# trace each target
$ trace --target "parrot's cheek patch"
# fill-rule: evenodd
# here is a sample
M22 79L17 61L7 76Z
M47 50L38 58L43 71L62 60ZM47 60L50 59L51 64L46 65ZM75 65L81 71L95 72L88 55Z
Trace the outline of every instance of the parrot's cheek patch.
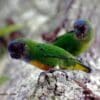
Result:
M80 39L84 39L86 35L85 33L80 33L82 34L77 34L77 38Z
M10 53L10 55L12 58L19 59L21 58L21 55L19 54L14 53Z

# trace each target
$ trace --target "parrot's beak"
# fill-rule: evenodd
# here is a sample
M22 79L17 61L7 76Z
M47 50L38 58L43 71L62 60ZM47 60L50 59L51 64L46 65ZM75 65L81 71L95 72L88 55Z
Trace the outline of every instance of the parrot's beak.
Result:
M17 59L21 59L23 57L25 50L25 44L18 42L11 42L8 46L8 50L10 54L11 57Z

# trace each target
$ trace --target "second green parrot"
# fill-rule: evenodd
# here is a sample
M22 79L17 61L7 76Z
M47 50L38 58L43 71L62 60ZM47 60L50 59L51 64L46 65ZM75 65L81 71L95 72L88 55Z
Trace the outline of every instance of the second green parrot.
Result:
M15 32L20 29L23 28L23 25L19 24L13 24L15 25L11 25L3 27L0 28L0 58L2 58L5 53L7 49L7 45L8 43L11 39L12 38L13 40L13 36L15 39L14 35L15 34L16 34L15 36L17 37L15 38L22 37L20 34L19 36L17 31L17 33L15 33L14 32ZM10 33L13 32L14 33L14 34L12 34Z
M22 39L17 39L9 43L8 50L12 58L16 59L20 59L25 61L33 65L34 65L39 68L44 70L48 70L55 67L55 66L59 66L61 68L59 69L77 70L81 70L87 72L91 72L91 69L88 67L84 65L79 61L72 55L63 49L58 47L51 44L46 44L34 42L32 40L26 39L24 39L20 38Z
M91 45L94 39L94 33L92 28L90 24L87 20L79 19L75 21L74 25L74 29L71 31L70 31L63 35L59 37L55 40L53 44L62 48L69 52L75 56L79 56L79 55L87 50Z

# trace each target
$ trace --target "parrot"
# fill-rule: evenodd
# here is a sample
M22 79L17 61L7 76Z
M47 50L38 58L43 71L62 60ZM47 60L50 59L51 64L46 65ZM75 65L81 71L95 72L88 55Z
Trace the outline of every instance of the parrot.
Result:
M69 31L63 35L56 38L57 39L53 42L52 43L52 44L60 47L64 49L69 52L75 56L81 56L79 55L85 52L85 51L89 49L92 44L94 40L94 34L93 29L89 22L90 21L88 21L84 19L79 19L75 21L73 27L74 28L70 31Z
M20 29L22 29L23 25L21 24L13 24L15 25L11 25L0 28L0 37L5 36L10 34L11 32L16 31Z
M15 33L14 32L22 28L23 28L23 25L21 24L12 24L14 25L10 25L3 27L0 28L0 55L1 57L0 58L2 58L4 54L5 54L7 50L7 46L8 42L14 38L14 39L20 37L20 34L19 36L17 32L17 34ZM13 31L13 34L10 33L12 33Z
M70 70L79 70L83 71L87 73L90 73L91 71L91 69L87 66L84 65L71 54L65 50L57 46L47 43L40 43L30 40L32 39L23 38L19 38L21 39L16 39L10 42L8 46L8 51L10 56L14 59L18 59L35 66L38 68L43 69L41 70L47 71L51 69L55 69L56 66L58 66L61 68L59 69Z

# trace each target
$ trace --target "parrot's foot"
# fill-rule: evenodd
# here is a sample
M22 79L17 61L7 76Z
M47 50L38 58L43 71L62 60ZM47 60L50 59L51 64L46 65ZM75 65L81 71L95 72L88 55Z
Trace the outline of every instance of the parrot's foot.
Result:
M59 71L60 69L51 68L47 71L50 73L52 73L56 71Z
M44 72L41 73L38 79L38 82L36 87L31 98L33 99L31 100L63 100L64 97L64 100L70 99L77 100L86 100L88 99L84 99L87 98L89 99L87 100L92 100L91 98L93 98L93 99L94 100L100 100L100 99L94 99L94 98L98 98L99 97L95 97L95 96L92 92L91 90L85 87L86 84L84 82L85 77L87 77L86 74L86 73L79 72L75 74L74 72L61 70L59 69L55 70L57 69L51 69L51 70ZM74 79L70 77L71 75L75 78ZM89 93L85 94L85 93L89 91L87 90L90 90ZM81 75L82 76L83 74L83 77L81 77L80 78L80 73ZM69 95L73 95L74 96L69 96ZM82 84L82 85L80 84L81 82ZM90 96L87 95L89 94ZM76 80L78 81L75 81Z
M46 72L52 73L56 71L64 71L62 69L52 68L48 68L50 69Z

